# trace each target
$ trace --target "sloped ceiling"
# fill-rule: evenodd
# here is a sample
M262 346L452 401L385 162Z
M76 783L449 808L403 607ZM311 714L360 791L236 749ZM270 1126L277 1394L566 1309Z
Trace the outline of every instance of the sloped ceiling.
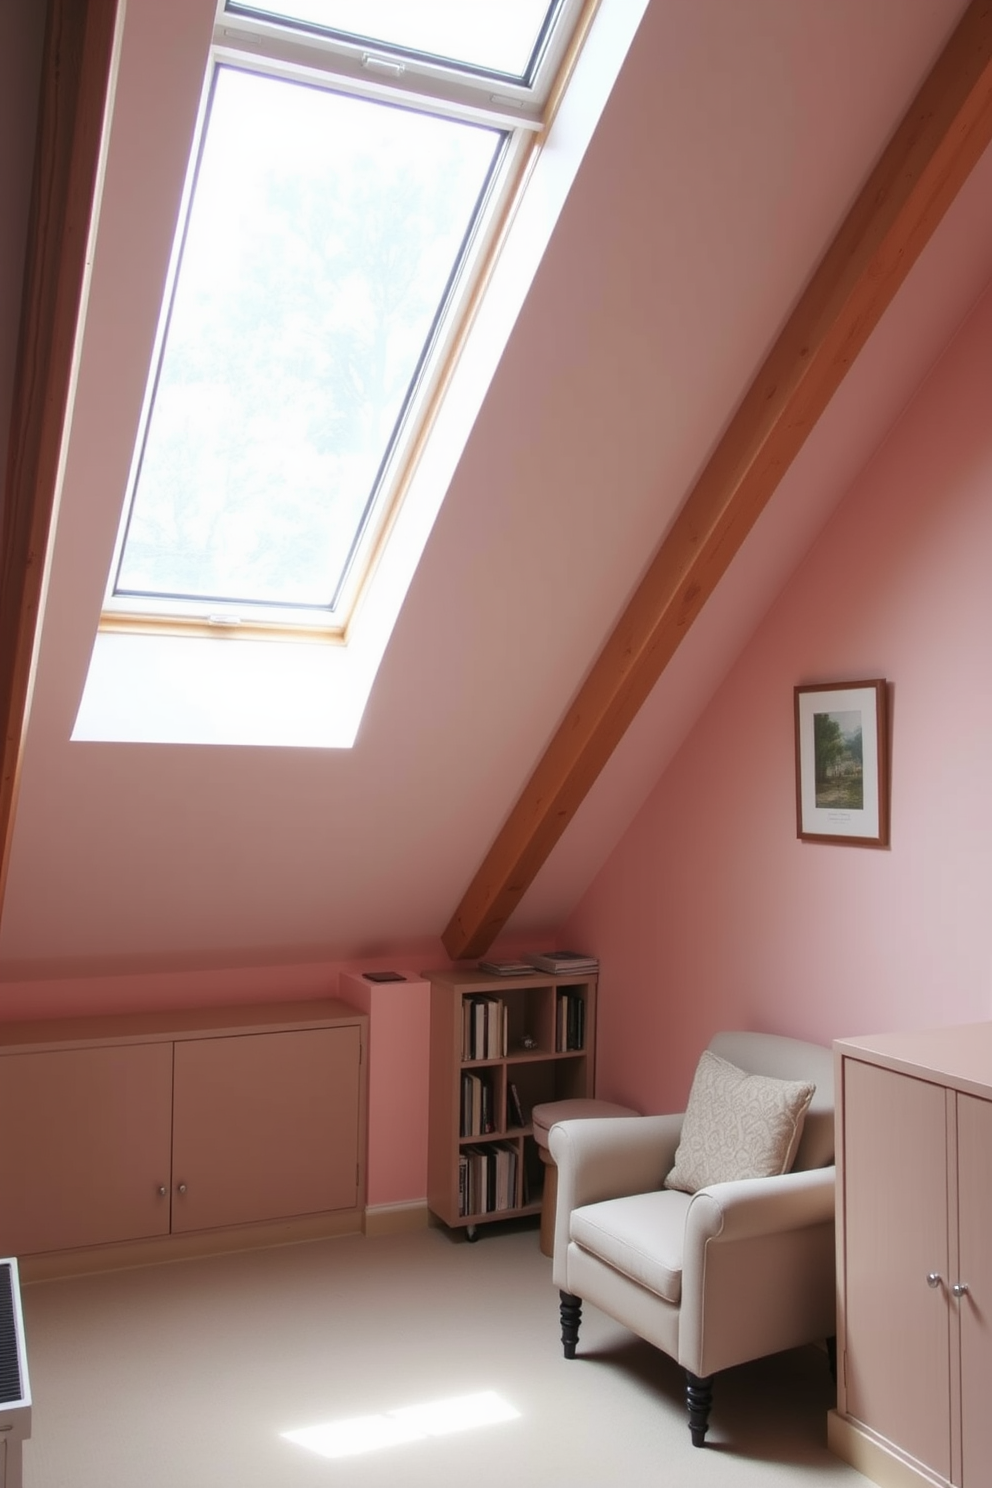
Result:
M92 639L91 615L110 560L76 540L85 518L64 494L0 938L0 972L8 978L71 969L385 953L392 946L438 946L437 937L832 233L964 7L949 0L652 0L487 397L402 612L353 751L315 751L69 744ZM992 161L976 170L711 601L509 925L510 934L553 929L573 907L856 472L871 455L992 273Z

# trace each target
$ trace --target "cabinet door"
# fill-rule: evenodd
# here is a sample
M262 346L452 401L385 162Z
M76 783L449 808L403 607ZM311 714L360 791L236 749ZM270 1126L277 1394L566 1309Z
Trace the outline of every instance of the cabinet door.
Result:
M172 1044L163 1043L9 1055L0 1059L0 1252L19 1255L168 1234L169 1228L169 1184L171 1127Z
M968 1291L960 1300L962 1428L962 1480L966 1488L978 1488L992 1481L992 1415L989 1398L989 1383L992 1376L992 1145L992 1102L962 1094L957 1097L959 1175L958 1184L959 1220L959 1259L957 1280L967 1283Z
M300 1215L356 1206L358 1201L360 1032L357 1026L180 1041L175 1046L172 1230L183 1231Z
M951 1413L950 1409L948 1261L947 1094L941 1086L845 1058L843 1143L846 1265L844 1371L847 1413L942 1475L950 1477ZM940 1285L929 1287L928 1273L940 1274Z

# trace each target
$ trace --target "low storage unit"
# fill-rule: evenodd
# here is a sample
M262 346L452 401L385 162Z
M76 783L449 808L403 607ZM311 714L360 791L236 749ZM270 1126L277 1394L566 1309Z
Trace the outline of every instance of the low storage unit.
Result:
M428 1207L446 1226L464 1228L472 1239L479 1224L541 1211L544 1170L534 1137L532 1110L541 1103L590 1097L593 1093L597 978L592 975L553 976L537 971L531 976L498 977L477 971L425 972L431 984L431 1038L428 1170Z
M180 1253L217 1247L194 1238L253 1226L302 1223L304 1234L360 1228L364 1190L366 1016L343 1003L325 1001L0 1025L0 1126L9 1135L0 1146L0 1250L25 1258L158 1241L179 1254L176 1237L191 1237ZM59 1264L32 1268L29 1260L24 1274L57 1274Z

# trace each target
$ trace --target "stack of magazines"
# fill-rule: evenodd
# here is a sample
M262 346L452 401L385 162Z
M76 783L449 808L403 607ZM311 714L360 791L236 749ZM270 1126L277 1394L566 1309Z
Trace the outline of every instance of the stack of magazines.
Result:
M557 975L566 974L592 974L598 972L599 966L598 958L587 954L568 950L559 950L543 953L528 954L524 959L534 968Z

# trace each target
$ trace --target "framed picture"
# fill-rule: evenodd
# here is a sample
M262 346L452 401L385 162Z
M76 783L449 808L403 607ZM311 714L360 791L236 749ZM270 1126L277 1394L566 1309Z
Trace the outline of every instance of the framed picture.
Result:
M887 685L884 679L795 687L797 834L801 840L879 846L889 845L887 702Z

